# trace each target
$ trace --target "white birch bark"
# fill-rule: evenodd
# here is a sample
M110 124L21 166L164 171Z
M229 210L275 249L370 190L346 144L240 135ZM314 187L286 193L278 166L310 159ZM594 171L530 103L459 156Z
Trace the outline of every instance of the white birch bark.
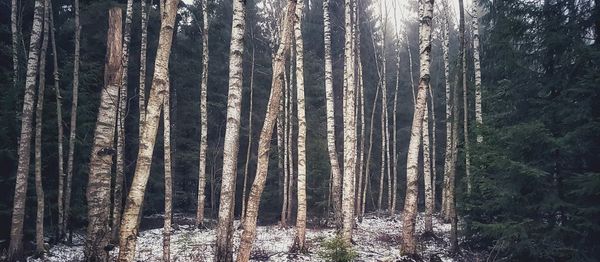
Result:
M443 179L444 185L442 189L442 214L444 218L448 218L448 201L448 194L451 190L450 187L450 178L452 174L452 157L453 151L452 147L453 141L452 137L453 117L454 119L453 113L451 97L450 77L449 68L449 22L448 11L444 11L443 25L442 50L443 54L444 68L445 100L446 104L445 108L446 112L446 140L444 160L444 175ZM447 0L442 0L442 7L444 10L448 10L448 5Z
M13 73L13 88L16 89L19 81L19 59L18 44L19 40L18 21L18 13L17 0L11 0L11 33L12 51Z
M233 0L233 16L229 62L229 90L227 106L227 120L223 152L223 166L219 212L218 217L216 248L215 258L219 261L233 261L233 211L235 204L235 190L237 171L237 160L239 148L240 119L241 111L243 72L243 68L242 64L244 49L245 15L245 9L246 1L242 0Z
M255 178L248 199L246 215L244 222L239 251L236 261L241 262L245 262L249 261L253 242L256 235L256 225L261 195L264 189L267 174L270 145L281 99L285 70L285 54L289 51L292 34L293 18L296 2L293 0L289 0L287 4L282 25L279 47L274 59L273 68L272 85L264 123L260 135L258 149L258 158Z
M243 224L243 220L245 217L246 204L247 196L247 186L248 172L250 160L252 144L252 129L253 95L254 76L255 58L255 50L253 45L252 53L251 72L249 90L249 96L250 101L249 101L248 124L248 140L247 145L246 158L244 170L244 174L242 195L241 224ZM252 42L254 39L251 39Z
M415 226L415 222L417 211L418 183L418 162L419 150L423 120L426 111L427 95L427 91L430 79L431 45L432 20L433 16L433 0L419 0L419 14L420 18L419 35L420 41L419 45L420 59L420 78L411 131L411 135L407 157L407 185L404 209L402 218L403 224L401 250L403 254L416 254Z
M49 32L49 17L50 13L49 8L49 0L44 0L44 20L43 37L40 55L40 60L38 72L39 77L38 84L38 93L36 106L35 133L35 147L34 151L35 159L35 163L34 167L35 171L36 212L36 253L41 256L45 252L44 245L44 209L45 205L44 200L44 194L42 182L42 137L43 111L46 76L46 63Z
M27 68L23 106L21 117L21 125L18 152L18 158L15 187L13 202L10 239L10 245L8 251L8 261L21 259L23 254L23 227L25 212L25 205L27 190L27 178L29 173L30 159L30 151L32 131L31 129L33 113L36 79L38 75L39 54L43 27L44 5L45 1L39 0L35 0L33 22L30 38L29 54L27 62Z
M466 46L465 29L464 0L459 0L459 9L460 19L459 28L460 34L459 34L461 49L462 80L463 92L463 126L465 158L465 169L467 184L467 193L470 194L472 189L472 184L470 170L470 151L469 140L468 117L468 104L467 81Z
M207 0L202 0L203 24L202 36L203 54L203 66L202 70L200 111L201 121L201 131L199 165L198 196L196 218L196 226L202 226L204 218L204 211L206 195L205 191L206 183L206 157L208 144L207 137L208 130L207 115L207 97L208 75L209 58L208 37L209 26L208 19Z
M433 233L433 225L432 221L433 211L433 196L431 164L430 146L429 123L429 108L426 102L424 111L422 132L423 132L422 138L423 148L423 170L425 205L425 232Z
M165 207L164 214L163 237L163 262L170 262L170 242L172 227L171 225L172 221L172 196L173 192L172 185L171 139L171 126L170 115L171 113L169 87L170 89L170 82L167 76L167 85L163 105L163 129L164 151L164 187L165 185L164 202Z
M123 73L122 60L122 10L117 7L109 9L109 27L107 37L107 50L104 79L105 84L101 94L101 100L94 135L94 141L90 159L90 168L86 194L88 209L88 219L87 236L84 253L87 261L104 261L108 260L108 254L104 249L109 242L111 234L109 220L110 213L111 169L113 163L115 127L118 103L118 95L121 78Z
M295 11L294 34L295 38L296 70L297 104L297 110L298 132L297 143L298 157L297 166L298 170L297 187L298 208L296 222L296 235L293 249L300 252L308 251L305 245L306 233L306 214L307 210L306 195L306 178L307 174L306 169L306 126L305 105L304 82L304 50L302 28L304 0L297 0Z
M133 261L135 251L138 228L137 222L143 200L146 187L150 171L151 161L157 134L159 121L165 94L167 92L168 76L168 65L170 54L176 14L179 0L166 0L161 9L161 26L159 34L159 39L155 63L152 85L146 109L146 115L142 130L142 136L140 142L134 177L131 186L126 202L121 225L119 241L119 256L118 261L122 262L127 261Z
M140 55L139 84L138 95L139 116L139 120L138 137L141 138L142 136L142 127L145 120L145 115L146 107L145 109L146 91L146 79L147 57L147 38L148 16L149 10L151 6L146 7L146 0L141 0L141 32Z
M324 30L325 78L326 105L327 115L327 143L332 175L332 188L331 192L334 212L334 219L336 226L341 227L341 174L337 153L335 129L335 108L333 86L333 70L331 54L331 25L329 11L330 13L330 0L324 0L323 3Z
M475 114L477 126L477 142L479 143L483 142L483 136L480 130L483 124L482 109L481 81L480 46L479 23L479 0L473 0L472 5L472 10L473 22L472 26L473 34L473 56L474 62L475 84Z

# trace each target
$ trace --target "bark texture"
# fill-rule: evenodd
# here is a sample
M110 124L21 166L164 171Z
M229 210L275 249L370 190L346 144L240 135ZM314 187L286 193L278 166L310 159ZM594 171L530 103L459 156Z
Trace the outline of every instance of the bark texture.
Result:
M229 58L229 90L227 106L227 120L223 152L223 165L219 212L218 217L216 248L215 257L217 261L233 261L233 212L235 205L235 191L239 145L241 106L242 96L243 68L242 63L243 59L244 47L245 15L246 1L242 0L233 0L233 16L230 53Z
M145 110L146 112L145 103L146 84L147 52L147 38L148 16L150 5L146 8L146 0L141 0L141 32L140 55L139 84L139 89L138 91L139 95L138 99L139 103L139 130L138 137L141 138L142 136L142 130L143 124L145 120Z
M407 156L407 185L403 216L402 217L403 225L401 251L405 254L416 255L415 222L417 211L418 183L418 162L419 150L423 120L427 107L427 94L430 78L431 48L431 40L433 9L434 0L419 0L419 15L420 23L419 30L420 74L420 78L412 124L410 141Z
M242 206L241 213L242 225L245 215L247 195L247 188L248 170L250 161L252 145L252 123L253 101L253 90L254 78L255 56L255 50L253 45L252 53L251 72L249 90L250 95L248 118L248 140L247 145L246 158L244 170L244 174L242 196Z
M280 102L282 95L282 88L284 80L285 68L285 54L289 51L292 34L293 18L296 4L295 0L289 0L286 7L281 27L282 27L280 41L278 49L274 59L273 68L272 85L264 123L260 135L258 147L258 158L255 178L248 197L246 216L243 227L239 252L236 261L243 262L249 261L253 242L256 235L256 225L261 195L264 189L267 174L270 146L271 139L278 113Z
M196 217L196 226L202 226L204 218L205 197L206 177L206 155L208 142L207 137L208 129L207 124L207 96L208 74L209 59L208 38L208 32L209 28L208 21L207 0L202 0L203 24L202 36L203 54L203 62L201 86L201 104L200 108L201 124L201 134L199 164L198 200L198 203Z
M477 126L477 142L479 143L483 142L483 136L480 130L483 124L482 109L481 79L480 47L479 24L479 0L473 0L472 5L472 10L471 14L473 17L473 22L472 26L473 34L473 56L474 62L475 84L475 115Z
M453 107L451 99L450 75L449 70L449 20L448 11L444 11L443 26L442 48L444 65L444 72L445 98L446 104L445 108L446 112L446 139L444 161L444 172L442 194L442 215L446 220L448 217L448 196L452 190L450 182L452 174L453 136L452 134L453 130ZM442 6L444 10L448 10L448 5L447 0L442 0Z
M467 184L467 193L470 194L472 189L472 184L470 170L470 151L469 140L468 117L468 97L467 78L466 49L465 26L464 0L459 0L459 29L460 48L462 81L463 91L463 128L464 140L465 162L465 169Z
M133 261L135 251L138 228L137 220L140 212L150 171L152 156L165 95L167 93L168 75L168 65L172 42L176 13L179 0L166 0L161 9L161 26L159 34L159 39L155 63L153 80L146 110L146 117L142 129L142 137L139 143L139 148L134 177L131 186L126 202L121 225L119 240L119 256L118 261Z
M122 10L117 7L109 9L109 17L107 39L107 49L104 78L104 83L94 136L94 141L89 164L90 168L86 194L88 210L88 221L87 236L84 253L87 261L104 261L108 260L108 254L104 249L109 243L111 231L109 222L110 210L111 170L115 150L114 146L115 124L117 113L119 89L123 72L122 61Z
M332 190L331 190L335 224L339 227L341 224L341 175L337 153L335 129L335 109L333 85L333 70L331 52L331 25L329 11L330 13L330 4L329 0L323 0L323 6L324 28L325 80L326 105L327 115L327 144L332 176Z
M44 5L45 1L41 0L35 0L33 22L30 38L29 53L27 63L27 70L25 84L25 88L21 118L21 127L18 150L18 158L11 224L10 241L10 245L8 251L8 260L13 261L22 258L23 252L23 245L22 241L23 235L23 227L25 212L25 205L27 190L27 179L29 172L32 129L31 131L35 96L36 79L38 75L39 54L43 27Z
M422 129L423 131L422 139L423 147L423 169L425 205L425 232L433 232L433 225L432 221L433 209L433 192L432 183L431 160L430 136L429 127L429 108L426 102L425 105L423 120L423 125Z
M18 44L19 40L18 21L18 16L17 12L18 12L17 0L11 0L11 29L12 51L13 73L13 86L16 90L19 80L19 59Z
M163 233L163 262L170 262L170 240L172 228L171 226L172 220L172 198L173 194L172 183L171 146L171 124L170 117L171 111L169 90L165 94L164 98L163 113L163 127L164 149L164 167L165 203ZM169 78L167 78L167 90L170 88Z

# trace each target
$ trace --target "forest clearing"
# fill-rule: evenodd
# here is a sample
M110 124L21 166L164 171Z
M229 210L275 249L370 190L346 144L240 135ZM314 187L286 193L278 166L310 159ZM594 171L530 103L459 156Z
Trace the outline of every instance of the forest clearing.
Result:
M88 262L211 261L223 262L276 261L600 261L600 6L599 0L0 0L0 261L84 261Z

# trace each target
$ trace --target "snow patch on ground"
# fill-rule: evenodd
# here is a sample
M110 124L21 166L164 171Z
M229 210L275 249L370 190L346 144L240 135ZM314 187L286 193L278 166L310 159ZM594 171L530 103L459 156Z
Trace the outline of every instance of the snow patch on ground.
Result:
M377 216L369 213L361 222L357 222L356 227L353 233L354 249L359 255L356 261L405 261L400 252L400 245L402 228L401 215L389 216ZM271 226L258 226L253 251L253 261L324 261L318 254L323 240L334 237L336 231L331 228L307 228L307 236L308 254L290 254L289 250L293 243L295 232L295 228L282 228L276 224ZM172 261L214 261L214 245L216 238L215 229L196 229L189 225L177 225L171 237L171 251ZM419 246L419 254L427 261L456 261L449 254L449 241L450 225L435 217L433 221L435 238L427 239L420 237L424 230L423 214L418 215L416 229ZM142 261L146 262L161 261L162 251L163 232L162 227L143 231L139 234L136 252L136 261ZM45 258L41 259L28 258L28 262L59 261L83 261L83 239L75 237L74 245L57 244L50 249ZM241 230L237 229L235 233L234 244L234 254L239 247ZM118 247L109 253L114 260L118 254ZM239 221L235 221L235 228L239 227ZM455 259L461 261L467 257Z

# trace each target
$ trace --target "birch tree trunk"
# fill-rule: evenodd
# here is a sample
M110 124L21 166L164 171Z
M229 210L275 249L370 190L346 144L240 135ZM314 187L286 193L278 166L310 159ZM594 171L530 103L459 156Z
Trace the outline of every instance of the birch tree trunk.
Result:
M118 261L122 262L127 261L133 261L135 250L138 228L137 222L143 200L146 187L150 171L151 163L160 117L168 82L168 67L177 8L179 0L168 0L163 3L163 8L161 8L161 24L152 85L146 110L146 116L145 121L142 127L142 137L140 140L138 158L136 164L135 173L125 207L121 224L119 243L119 256Z
M287 200L286 207L286 218L291 221L292 213L293 200L294 174L295 169L294 166L294 156L292 147L293 141L292 143L294 131L293 118L292 116L294 111L293 102L293 87L295 76L294 77L295 53L294 51L295 43L291 42L290 47L289 80L288 78L287 92L288 96L286 101L288 102L287 114L286 114L288 126L286 147L288 159L287 161L288 175L288 186L286 200ZM293 39L289 40L293 41Z
M380 12L382 17L381 22L383 24L382 35L382 74L381 78L382 86L382 90L381 123L381 168L380 183L378 205L378 210L383 210L383 204L384 183L386 168L389 158L388 146L387 121L387 81L386 77L387 73L386 44L387 18L387 10L384 11L380 3ZM383 19L383 13L386 12L385 19ZM388 184L389 182L389 169L388 171ZM390 195L391 191L388 191L388 195Z
M444 162L444 185L442 189L442 214L445 219L449 218L448 215L448 195L451 190L450 179L452 174L453 136L453 111L451 97L450 77L449 68L449 16L447 11L444 11L443 26L442 53L443 52L445 86L446 112L446 140ZM444 10L448 10L448 5L447 0L442 0L442 5Z
M331 54L331 30L329 10L330 3L329 0L324 0L323 3L324 31L325 77L326 104L327 116L327 144L332 176L332 198L334 213L334 220L337 227L341 226L341 176L337 153L335 129L335 108L333 86L333 77L332 72L333 70Z
M365 165L365 179L364 188L362 192L362 199L361 216L363 216L365 212L366 206L366 195L369 184L371 179L370 176L370 167L372 152L373 142L374 120L375 113L376 111L377 101L380 91L380 85L378 84L377 86L372 108L370 121L369 138L369 149L368 147L367 157Z
M390 194L391 200L390 215L394 215L396 208L396 203L397 195L396 197L397 187L397 158L398 154L397 149L397 114L398 92L399 87L400 65L400 53L398 50L397 59L397 67L395 88L394 93L393 108L393 112L392 143L392 170L393 186Z
M248 197L247 207L240 244L239 252L236 261L241 262L245 262L249 261L253 242L256 235L256 224L261 195L264 189L267 173L269 156L270 144L282 94L282 88L284 80L285 68L285 54L289 51L292 34L293 19L296 3L294 0L289 0L287 4L282 23L281 35L278 49L274 59L273 68L272 85L266 112L265 119L261 132L259 140L257 166L255 178Z
M403 216L402 217L403 225L401 250L403 254L416 254L415 226L415 222L417 210L418 184L418 160L419 150L423 120L427 105L427 91L430 79L431 45L432 20L433 16L433 0L419 0L419 13L420 23L419 30L420 74L420 78L411 131L411 135L407 157L407 186Z
M58 58L56 45L54 21L52 9L52 5L50 2L50 28L53 58L53 69L54 85L56 100L57 128L57 142L58 152L57 156L58 178L58 194L57 198L58 218L58 240L62 239L64 232L64 182L65 178L64 167L64 160L63 139L64 135L62 119L62 98L60 92L60 76L58 70Z
M19 40L18 21L17 23L18 17L18 13L17 0L11 0L11 29L12 51L13 73L13 86L16 90L19 80L19 59L18 44Z
M357 26L356 46L357 54L356 56L358 60L357 64L358 68L358 90L359 94L358 98L359 100L360 122L361 129L360 140L360 146L359 144L360 151L358 168L359 176L358 174L359 179L357 189L356 191L357 195L357 200L355 204L356 214L361 222L362 220L362 215L364 211L362 207L363 195L362 191L363 185L366 183L365 178L364 166L365 167L364 161L365 157L365 137L366 133L364 112L365 104L364 91L363 70L361 54L361 43L360 16L357 16Z
M473 34L473 57L474 61L475 81L475 112L477 127L477 142L479 143L483 142L483 136L480 130L483 124L482 111L481 80L480 47L479 24L478 18L479 16L479 0L473 0L472 5L472 10L473 22L472 26Z
M142 136L142 129L145 119L145 110L146 112L145 103L146 84L147 52L147 37L148 17L149 9L151 8L151 4L146 8L146 0L141 0L141 32L140 55L139 84L138 96L139 106L139 124L138 137L141 138Z
M164 148L164 174L165 196L164 202L165 207L163 231L163 262L170 262L170 240L172 228L171 229L172 213L172 196L173 192L172 187L172 176L171 153L171 125L170 116L171 112L169 91L170 85L169 79L167 76L167 85L163 105L163 126Z
M39 0L35 0L33 22L30 38L29 55L27 63L27 68L23 106L21 117L21 127L18 151L18 160L13 205L11 225L10 245L8 251L8 261L14 261L23 257L23 245L22 241L23 235L23 227L25 212L25 205L27 190L27 179L29 172L31 139L32 133L31 127L32 122L36 80L38 73L40 42L42 35L43 26L44 6L45 1Z
M118 103L118 94L123 72L122 61L122 9L115 7L109 10L109 25L107 37L107 50L104 79L105 84L101 93L101 99L94 136L94 141L90 161L90 168L86 195L88 208L88 219L87 238L85 248L85 257L87 261L104 261L108 260L108 254L104 249L109 242L111 233L109 223L110 207L111 168L113 163L115 127Z
M245 217L246 203L246 199L248 171L251 153L252 143L252 123L253 101L253 90L254 78L255 56L255 50L253 45L252 53L251 72L249 91L250 91L250 97L248 117L248 143L246 154L246 158L244 170L244 175L242 195L242 205L241 216L242 224Z
M423 132L422 138L423 144L423 169L425 205L425 233L433 233L433 225L432 221L433 209L433 197L431 163L430 147L429 124L429 112L427 103L425 103L422 132Z
M287 216L289 189L289 170L290 172L289 165L289 127L289 83L288 78L286 73L284 71L283 76L284 80L283 81L284 86L283 95L283 144L283 155L284 153L283 162L283 176L284 174L283 183L283 191L281 217L280 225L283 228L287 227Z
M227 120L223 153L223 168L220 201L217 230L216 251L215 257L217 261L233 261L233 211L235 204L235 190L237 171L237 159L239 148L240 119L241 111L243 71L242 65L244 49L245 13L246 0L234 0L233 5L233 16L229 62L229 90L227 108Z
M129 46L131 39L131 28L133 8L133 0L128 0L127 5L124 30L123 33L123 54L122 56L123 72L120 85L119 94L119 103L117 119L117 132L116 165L115 182L113 188L113 199L112 222L112 236L111 238L113 242L117 242L122 211L123 199L124 163L125 129L125 122L127 107L127 86L128 76L127 78L129 55Z
M198 203L196 217L196 226L199 227L203 226L204 218L204 211L206 195L205 191L206 185L206 159L208 142L207 139L208 127L207 118L207 97L208 75L209 56L208 41L208 34L209 28L208 21L207 0L202 0L203 24L202 36L203 54L203 66L202 70L200 111L201 121L201 132L199 164L198 200Z
M435 106L435 100L433 90L429 84L429 93L431 109L430 108L431 116L431 123L432 127L431 138L431 156L432 188L432 212L435 212L436 194L437 169L436 164L436 129Z
M43 111L46 75L45 73L49 32L49 17L50 13L49 8L49 0L44 0L44 16L43 37L40 55L40 60L38 73L39 77L38 84L38 93L35 117L35 147L34 151L35 159L35 180L36 204L36 253L41 256L42 256L45 251L44 246L44 194L42 182L42 137Z
M470 194L472 189L472 184L470 172L470 151L469 142L468 119L468 103L467 82L467 78L466 49L465 26L464 4L464 0L459 0L459 8L460 20L459 27L460 35L459 33L461 51L460 52L461 57L462 75L463 97L463 119L465 160L465 170L467 182L467 193Z
M297 108L298 134L297 143L298 157L297 166L298 170L297 187L298 208L297 212L296 227L297 231L294 243L294 250L306 253L307 249L305 245L306 233L306 214L307 210L306 195L306 133L305 99L304 88L304 52L302 28L304 0L297 0L295 11L294 33L295 37L296 63Z
M344 64L345 80L344 87L345 91L343 116L344 120L344 170L342 200L342 238L347 244L351 243L353 225L354 223L354 217L353 213L354 209L354 180L356 169L356 161L355 157L356 145L356 129L354 113L355 105L355 66L353 56L353 47L354 37L353 33L352 0L345 0L345 43L344 52L345 60Z

